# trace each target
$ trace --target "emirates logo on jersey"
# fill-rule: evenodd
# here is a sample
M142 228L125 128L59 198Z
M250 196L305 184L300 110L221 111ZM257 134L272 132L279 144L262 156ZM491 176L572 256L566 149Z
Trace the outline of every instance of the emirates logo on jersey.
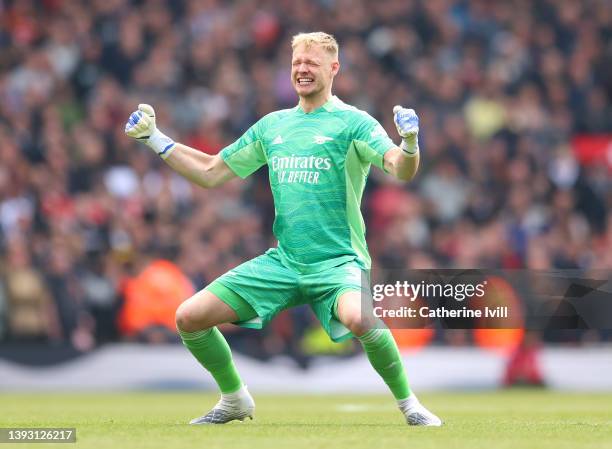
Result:
M283 157L273 156L271 159L272 170L275 171L287 169L307 169L328 170L332 168L331 159L328 157L302 156L290 155L292 156Z
M276 173L277 177L279 183L295 183L318 184L321 171L327 171L331 169L332 165L331 158L327 157L305 156L300 156L293 155L285 157L273 156L270 160L269 165L272 171Z

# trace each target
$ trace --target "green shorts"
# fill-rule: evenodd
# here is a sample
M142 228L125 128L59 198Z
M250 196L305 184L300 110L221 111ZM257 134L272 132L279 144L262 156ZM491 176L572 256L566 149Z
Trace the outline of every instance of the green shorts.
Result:
M333 341L339 342L353 336L351 332L338 321L336 312L337 300L341 294L347 291L361 291L365 288L369 289L368 277L356 262L349 262L322 272L310 274L301 274L285 266L281 262L276 249L272 248L262 255L242 264L218 278L205 288L231 307L237 314L240 320L234 324L248 328L261 329L282 310L308 303L324 329Z

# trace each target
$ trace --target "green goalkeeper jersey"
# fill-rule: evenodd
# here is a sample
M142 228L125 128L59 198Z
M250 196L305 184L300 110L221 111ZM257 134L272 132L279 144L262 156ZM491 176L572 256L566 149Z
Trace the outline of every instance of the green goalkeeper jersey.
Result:
M278 254L285 265L302 273L319 272L354 260L364 269L370 269L370 261L365 238L365 227L360 208L362 196L371 164L383 169L384 153L395 146L381 125L367 113L344 103L334 96L325 105L307 114L299 106L267 114L250 128L235 142L222 150L221 155L228 166L241 178L245 178L267 163L275 209L274 234L278 241Z

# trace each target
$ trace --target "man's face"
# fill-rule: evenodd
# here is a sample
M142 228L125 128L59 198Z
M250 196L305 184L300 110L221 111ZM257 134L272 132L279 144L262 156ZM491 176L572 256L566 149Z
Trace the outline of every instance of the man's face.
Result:
M297 93L301 97L313 97L328 89L332 82L333 78L339 69L339 64L332 55L320 46L316 45L312 45L308 47L302 44L297 46L293 51L291 76L293 85Z

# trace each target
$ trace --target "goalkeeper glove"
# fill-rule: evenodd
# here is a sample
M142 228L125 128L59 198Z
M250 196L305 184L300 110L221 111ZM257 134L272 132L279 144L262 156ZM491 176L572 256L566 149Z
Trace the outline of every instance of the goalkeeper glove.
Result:
M408 109L397 105L393 108L394 116L394 121L399 134L403 138L400 147L405 153L411 156L418 154L419 150L418 142L419 120L417 114L413 109Z
M164 159L168 157L175 148L175 142L163 133L156 127L155 118L155 113L153 107L147 104L139 104L138 110L131 114L125 126L125 132L128 136L144 142L147 145L158 155Z

